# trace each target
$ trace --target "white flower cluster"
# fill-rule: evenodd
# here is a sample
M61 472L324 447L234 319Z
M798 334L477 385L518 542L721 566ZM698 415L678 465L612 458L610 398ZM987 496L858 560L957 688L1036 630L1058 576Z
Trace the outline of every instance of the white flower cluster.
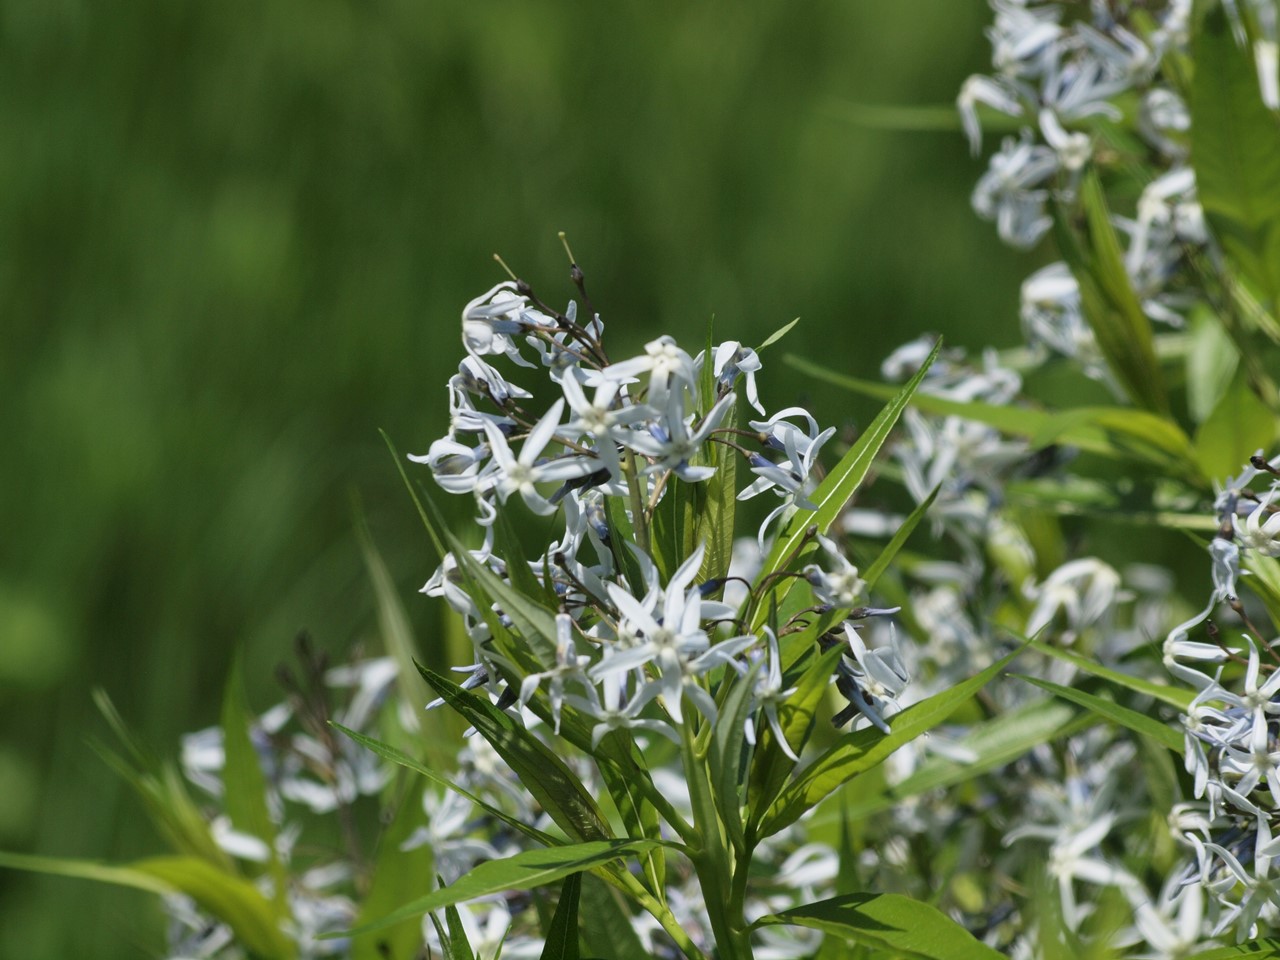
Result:
M486 540L468 558L512 584L530 579L557 598L555 661L520 675L514 701L524 706L540 687L548 692L552 725L557 732L565 704L592 721L595 743L614 730L642 730L677 741L687 704L713 722L717 709L704 678L726 665L744 675L760 659L755 705L776 726L775 703L784 696L776 637L770 629L746 630L750 612L716 598L731 577L728 568L713 572L705 540L665 576L650 539L659 536L666 502L680 484L708 484L731 456L755 477L735 495L740 502L770 492L779 499L758 530L757 549L761 554L778 525L797 508L809 509L819 453L835 432L795 405L769 415L760 400L755 376L762 367L758 352L731 340L693 356L667 335L647 343L643 354L615 362L607 356L599 315L581 324L575 302L561 313L543 304L522 281L505 281L467 305L462 317L465 357L450 384L451 430L415 461L428 465L442 490L474 496ZM857 634L857 621L879 612L860 605L863 584L834 541L820 537L818 557L803 573L821 607L846 611L848 655L839 668L838 686L858 712L880 727L908 679L891 653L869 650ZM487 685L502 702L502 679L519 672L493 646L490 616L506 617L499 604L489 611L470 593L457 556L449 554L423 591L444 598L463 617L476 657L464 687ZM563 530L530 561L495 553L495 518L517 496L535 515L563 514ZM489 361L497 355L528 369L538 368L521 350L535 354L556 396L539 406L531 392L508 381ZM740 379L759 418L736 427L734 386Z
M474 654L461 687L481 691L540 736L559 734L568 711L589 725L592 750L615 731L678 743L692 712L713 723L720 710L710 679L725 669L752 680L744 736L752 745L766 726L783 752L792 756L777 709L795 690L784 686L780 639L823 615L836 615L821 644L844 646L831 685L848 703L834 718L839 726L853 721L885 730L909 682L900 651L890 635L880 644L867 643L859 631L894 610L866 606L866 585L835 539L810 532L803 537L803 569L765 579L759 571L775 537L797 510L812 510L820 455L835 433L798 405L770 412L762 403L757 376L763 366L758 352L732 340L692 355L667 335L651 341L640 355L614 361L606 351L603 321L571 302L563 312L549 307L521 280L501 283L467 305L462 318L465 356L449 385L450 431L413 460L428 466L443 491L473 498L483 542L462 557L450 551L422 591L443 598L461 617ZM751 538L733 539L732 559L703 530L672 548L672 519L681 497L710 496L745 502L768 493L776 500ZM554 648L522 666L495 641L495 629L520 631L501 600L475 590L477 567L489 571L514 590L554 599ZM785 907L820 879L826 889L834 874L834 855L793 829L757 853L814 880L786 890L748 890L747 908L759 916ZM710 950L712 942L697 876L668 877L667 900L687 933ZM552 540L528 559L499 553L500 531L527 510L538 516L559 516ZM814 605L767 618L758 607L769 586L804 581ZM760 956L801 957L812 951L815 938L769 930ZM548 399L491 365L500 357L552 390ZM754 415L738 426L735 388L740 382ZM665 955L664 933L636 926L656 955ZM662 790L679 809L682 790L673 785ZM598 781L589 768L579 772L587 785ZM485 905L473 905L479 930ZM659 780L669 774L661 765L650 772Z
M1271 503L1280 489L1276 468L1259 453L1237 477L1227 479L1215 503L1220 532L1210 545L1215 587L1207 607L1169 632L1163 645L1164 663L1171 673L1198 691L1182 720L1186 740L1185 765L1193 779L1196 802L1184 805L1180 836L1196 857L1182 873L1184 885L1201 887L1211 898L1214 934L1233 928L1241 940L1259 928L1280 923L1280 889L1271 865L1280 853L1280 663L1274 641L1254 621L1268 622L1259 610L1251 614L1235 593L1239 576L1271 577L1276 571L1275 557L1280 556L1280 510ZM1243 621L1247 633L1226 638L1211 618L1223 605ZM1268 482L1262 493L1251 488L1260 477ZM1200 631L1205 639L1191 638Z
M974 190L972 204L980 216L995 222L1002 241L1022 249L1036 246L1052 225L1049 206L1054 196L1067 200L1077 189L1082 171L1090 162L1104 162L1110 147L1106 134L1128 111L1137 110L1136 131L1158 163L1157 174L1141 193L1134 218L1114 217L1114 224L1128 240L1123 263L1148 317L1175 327L1182 326L1187 299L1178 292L1191 255L1203 248L1208 240L1188 158L1190 118L1185 101L1171 82L1165 60L1186 57L1192 0L1170 0L1150 6L1092 2L1083 18L1076 11L1080 4L992 0L997 17L990 31L995 73L970 77L957 98L964 128L975 153L981 147L980 105L1024 123L1018 136L1006 138ZM1082 314L1079 286L1065 263L1057 262L1036 270L1022 285L1021 322L1029 345L1045 354L1070 357L1095 379L1108 379L1094 336ZM1254 5L1275 11L1271 0Z

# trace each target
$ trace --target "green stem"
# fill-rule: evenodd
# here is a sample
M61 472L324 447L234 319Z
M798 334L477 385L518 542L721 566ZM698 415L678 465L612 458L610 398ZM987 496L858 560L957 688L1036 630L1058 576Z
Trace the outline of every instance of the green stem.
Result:
M669 909L649 892L636 878L624 873L621 877L628 894L654 917L683 953L691 960L709 960L683 929Z
M626 475L630 502L633 514L632 525L635 533L637 546L646 554L650 554L650 545L648 523L644 510L644 503L640 487L640 476L634 452L628 449L626 453L624 471Z
M699 759L689 718L681 727L683 765L699 837L697 845L692 845L689 854L699 881L720 960L752 960L750 937L741 908L735 911L730 890L733 874L730 854L716 809L705 760ZM746 865L744 861L741 867L745 873Z

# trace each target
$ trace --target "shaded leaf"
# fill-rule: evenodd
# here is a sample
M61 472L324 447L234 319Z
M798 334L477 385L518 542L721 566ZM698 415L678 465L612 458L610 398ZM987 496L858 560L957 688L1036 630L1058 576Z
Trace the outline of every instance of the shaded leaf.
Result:
M1276 437L1277 429L1276 417L1250 387L1247 375L1243 370L1237 372L1209 416L1200 427L1195 438L1196 455L1202 471L1206 477L1217 479L1235 474L1257 450L1269 448Z
M1280 305L1280 120L1262 101L1253 52L1236 44L1223 4L1200 4L1207 9L1194 32L1192 50L1196 67L1189 98L1192 121L1191 163L1195 173L1197 195L1211 230L1228 254L1263 293L1273 311Z
M418 668L427 682L491 744L523 786L559 827L575 840L601 840L612 835L592 795L558 755L486 698L469 693L445 677L419 664Z
M580 956L579 948L578 917L579 901L582 883L582 874L574 873L567 877L562 887L556 910L546 937L540 960L577 960Z
M1159 414L1168 414L1168 402L1162 375L1155 351L1151 326L1134 291L1123 261L1123 255L1112 224L1104 193L1096 172L1091 169L1083 179L1078 193L1085 217L1083 237L1077 237L1061 208L1055 211L1055 234L1060 250L1079 286L1083 312L1095 336L1099 349L1120 386L1137 406Z

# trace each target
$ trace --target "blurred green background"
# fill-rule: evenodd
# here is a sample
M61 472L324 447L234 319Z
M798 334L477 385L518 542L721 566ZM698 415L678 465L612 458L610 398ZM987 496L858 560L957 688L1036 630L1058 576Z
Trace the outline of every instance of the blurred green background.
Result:
M0 297L0 421L7 444L0 505L0 849L122 860L161 851L132 799L85 742L105 732L89 694L101 685L150 745L176 756L179 733L212 724L232 650L245 646L252 701L262 709L277 699L270 676L302 626L337 654L374 637L371 596L353 529L356 494L428 648L437 614L415 594L433 561L378 429L416 453L444 430L444 382L459 361L459 309L499 279L495 249L553 302L571 295L556 230L567 230L618 355L663 332L699 335L714 314L720 336L754 343L796 315L804 318L784 348L868 376L894 345L930 330L970 346L1016 342L1016 284L1027 270L968 209L968 193L980 170L958 133L891 133L850 122L849 103L945 104L986 58L986 4L935 0L650 4L292 0L200 4L177 0L0 2ZM159 910L146 895L0 872L0 958L147 957L161 950ZM816 388L775 363L761 392L770 406L811 400L826 421L852 421L866 413L845 395Z

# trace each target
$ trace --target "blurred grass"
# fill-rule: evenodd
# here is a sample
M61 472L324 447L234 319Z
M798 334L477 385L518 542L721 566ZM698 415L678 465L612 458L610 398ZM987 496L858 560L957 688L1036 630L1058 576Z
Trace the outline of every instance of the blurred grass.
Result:
M119 859L158 851L158 843L84 739L99 727L88 692L100 684L153 747L176 753L178 734L212 723L233 646L244 644L251 701L261 709L275 700L269 675L302 625L335 652L376 631L348 494L358 489L375 536L423 638L437 637L435 611L413 594L434 562L376 430L384 427L402 449L421 451L443 430L444 382L459 358L457 317L462 304L501 278L488 256L496 249L553 301L570 294L556 230L567 230L619 355L662 332L700 331L713 313L722 337L755 341L800 314L787 349L867 377L895 344L930 329L967 345L1016 342L1016 282L1026 270L968 210L968 191L980 171L956 133L893 133L859 127L840 114L841 103L944 105L984 58L985 5L916 0L613 5L584 3L279 0L274 3L2 1L0 12L0 433L8 442L0 502L0 847L43 853ZM0 873L0 957L157 956L157 909L142 895ZM814 402L827 420L856 420L873 411L772 363L765 403Z

